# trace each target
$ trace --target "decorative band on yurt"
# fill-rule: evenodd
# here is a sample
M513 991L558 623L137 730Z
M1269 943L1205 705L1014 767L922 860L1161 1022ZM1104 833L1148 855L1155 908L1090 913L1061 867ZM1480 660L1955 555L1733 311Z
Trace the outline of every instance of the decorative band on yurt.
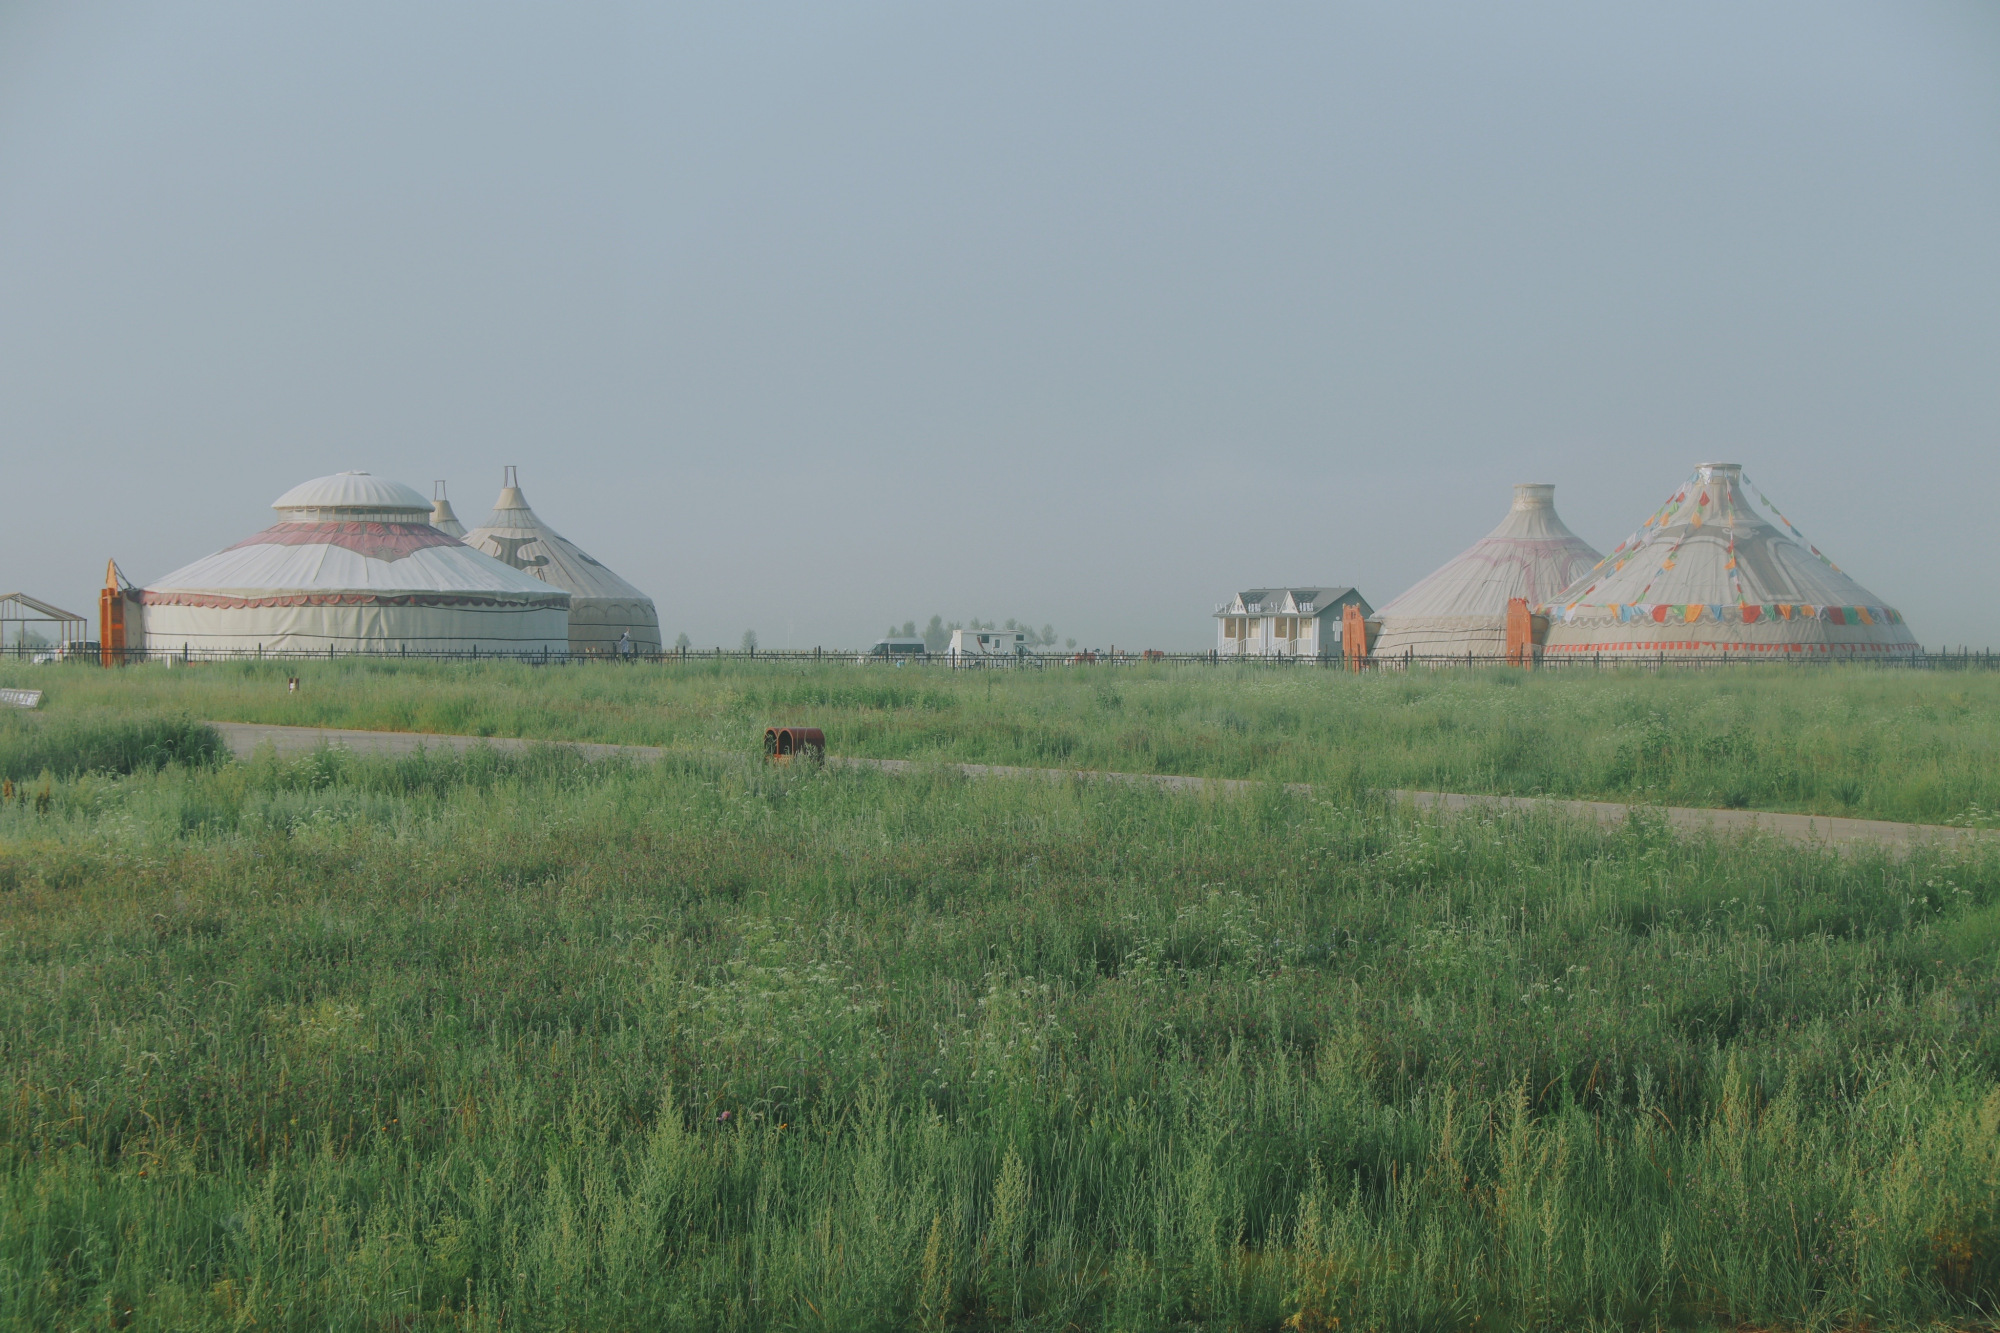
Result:
M143 590L138 596L146 606L185 606L233 609L310 606L404 606L458 608L498 607L510 608L561 609L568 605L568 595L557 591L546 596L500 595L452 592L377 593L357 592L289 593L255 597L238 597L219 594L165 590Z
M458 541L428 523L358 521L282 522L238 542L225 550L237 550L258 546L333 546L355 552L371 559L393 562L431 547L459 545Z
M1826 606L1798 603L1728 605L1709 603L1643 603L1594 605L1576 604L1546 609L1564 623L1575 623L1581 614L1602 613L1606 619L1615 616L1619 623L1637 623L1649 620L1657 624L1734 623L1749 624L1815 620L1838 626L1867 626L1904 623L1900 612L1893 608L1862 606Z
M1663 651L1712 651L1739 655L1796 653L1845 655L1855 653L1916 653L1916 645L1867 642L1801 643L1759 643L1739 641L1700 641L1626 640L1614 642L1551 644L1541 650L1546 654L1577 654L1631 652L1646 654Z

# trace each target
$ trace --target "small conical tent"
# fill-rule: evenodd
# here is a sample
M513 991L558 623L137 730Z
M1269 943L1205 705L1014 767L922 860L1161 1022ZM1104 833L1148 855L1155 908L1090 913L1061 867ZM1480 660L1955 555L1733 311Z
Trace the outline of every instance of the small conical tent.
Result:
M1900 613L1854 581L1818 550L1734 464L1702 464L1639 529L1593 569L1552 600L1546 653L1655 655L1770 654L1887 655L1918 651ZM1750 500L1752 493L1779 522L1766 521Z
M484 524L465 535L465 543L570 594L570 651L574 654L617 653L621 638L628 634L633 651L656 654L662 648L657 613L651 599L541 521L528 504L518 484L516 469L508 466L495 508Z
M464 545L430 525L431 502L407 485L361 472L346 472L301 483L272 503L281 522L150 583L139 593L143 638L128 625L128 642L154 652L402 651L558 655L567 652L567 595Z
M458 519L446 495L446 483L440 480L435 482L430 524L452 538L464 538L466 530Z
M1516 484L1512 506L1504 521L1482 539L1379 610L1381 628L1371 649L1378 656L1499 656L1505 651L1508 600L1519 597L1536 607L1592 566L1599 554L1566 527L1553 509L1553 484Z

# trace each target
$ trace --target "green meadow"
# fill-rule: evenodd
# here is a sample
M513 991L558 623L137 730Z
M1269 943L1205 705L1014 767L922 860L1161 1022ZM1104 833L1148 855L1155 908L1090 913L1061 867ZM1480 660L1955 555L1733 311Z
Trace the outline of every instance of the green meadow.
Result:
M63 686L50 706L72 716L152 716L664 746L702 754L753 754L766 724L821 725L836 754L1307 782L1339 789L1422 789L1799 812L1927 823L1996 824L2000 807L2000 673L1754 666L1705 671L1527 673L1502 669L1355 675L1315 668L1150 666L954 672L935 666L702 663L554 667L354 661L139 668L113 674L90 668L0 668L0 685ZM299 694L283 688L290 672L302 676Z
M1554 793L1975 823L2000 806L1991 719L2000 679L1853 670L1546 677L1487 671L1423 678L1165 668L1012 674L801 666L476 668L351 663L312 666L291 696L279 668L0 669L0 683L48 689L44 710L0 717L0 1325L38 1329L1630 1329L1990 1327L2000 1286L2000 853L1989 847L1840 856L1759 838L1677 834L1643 811L1614 829L1545 816L1420 816L1377 793L1387 786ZM674 751L659 763L585 762L567 748L232 761L202 718L651 743ZM753 754L766 722L821 724L840 753L1268 778L1242 796L1169 794L1109 784L966 780L938 763L909 774L765 767Z

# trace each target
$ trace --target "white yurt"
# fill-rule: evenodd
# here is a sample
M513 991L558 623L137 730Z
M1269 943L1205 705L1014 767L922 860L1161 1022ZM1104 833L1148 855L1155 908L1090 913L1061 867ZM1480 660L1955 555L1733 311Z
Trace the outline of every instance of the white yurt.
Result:
M1511 598L1522 598L1537 608L1593 566L1599 553L1570 531L1555 513L1552 484L1516 484L1511 508L1503 521L1492 532L1380 609L1381 628L1372 647L1376 656L1499 656L1505 652L1506 611Z
M363 472L348 472L304 482L273 502L282 519L271 527L149 584L139 592L145 646L149 652L263 651L464 652L498 655L563 655L567 650L569 596L451 538L430 524L434 505L411 487Z
M1917 646L1900 613L1844 573L1797 529L1734 463L1702 464L1639 529L1590 572L1552 600L1546 654L1659 655L1771 654L1882 655L1915 653ZM1775 524L1760 514L1752 496L1778 520Z
M516 468L508 467L492 515L464 537L466 543L533 577L570 593L569 650L572 654L607 654L617 652L620 639L628 634L633 652L658 653L662 642L654 603L642 592L546 525L530 508L518 484Z
M432 525L453 538L463 538L467 531L457 517L447 496L445 481L434 481L434 491L430 521Z

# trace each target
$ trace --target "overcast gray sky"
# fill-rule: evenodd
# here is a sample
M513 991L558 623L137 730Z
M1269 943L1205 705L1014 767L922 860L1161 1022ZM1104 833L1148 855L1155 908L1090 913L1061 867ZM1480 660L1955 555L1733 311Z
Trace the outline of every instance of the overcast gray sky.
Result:
M1500 521L1513 481L1552 480L1566 521L1601 548L1622 539L1699 460L1738 460L1830 555L1906 617L1924 643L2000 644L2000 601L1987 544L2000 491L2000 7L1988 3L1032 4L36 4L0 2L0 592L19 587L90 614L107 555L144 582L266 525L270 500L303 478L359 467L428 487L442 476L468 526L484 516L510 462L542 517L655 596L668 638L857 646L904 618L1022 617L1096 645L1208 647L1216 601L1259 582L1354 583L1378 606Z

